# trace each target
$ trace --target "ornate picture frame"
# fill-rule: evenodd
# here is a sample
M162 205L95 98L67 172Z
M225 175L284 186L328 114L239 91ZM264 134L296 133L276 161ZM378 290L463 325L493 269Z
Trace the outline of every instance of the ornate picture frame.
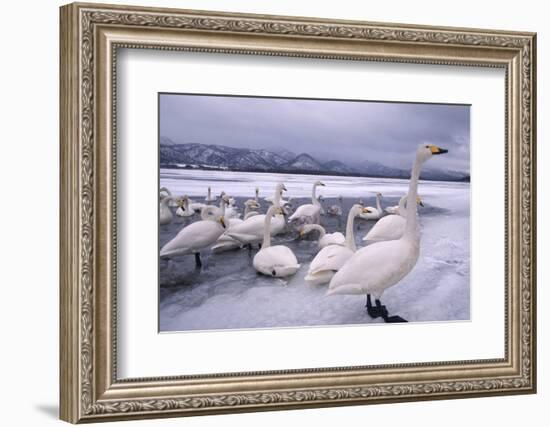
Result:
M486 396L536 392L536 35L531 33L360 22L77 3L61 7L60 119L61 151L60 254L60 351L61 418L71 423L268 410ZM505 296L505 357L499 359L370 366L344 366L332 368L152 378L117 379L116 290L116 77L115 68L118 48L193 51L219 53L426 64L463 65L504 68L506 74L505 165Z

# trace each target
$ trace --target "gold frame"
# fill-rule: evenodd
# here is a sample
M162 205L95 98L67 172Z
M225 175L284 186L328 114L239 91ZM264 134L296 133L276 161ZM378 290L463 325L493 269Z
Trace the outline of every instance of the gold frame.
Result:
M72 423L137 418L144 418L452 398L536 392L536 259L535 80L536 37L533 33L375 23L91 4L73 4L61 7L60 133L61 137L60 268L60 350L61 418ZM116 380L116 261L115 170L115 125L116 50L120 47L160 49L416 63L501 67L506 70L506 177L506 188L505 355L504 359L246 373L167 378Z

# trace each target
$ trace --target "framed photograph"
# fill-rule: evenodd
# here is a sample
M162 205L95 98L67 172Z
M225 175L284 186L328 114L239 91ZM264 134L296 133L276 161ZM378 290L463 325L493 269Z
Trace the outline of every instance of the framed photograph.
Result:
M61 347L60 351L61 419L74 423L84 422L528 393L536 392L536 255L535 34L513 32L88 4L73 4L61 7Z

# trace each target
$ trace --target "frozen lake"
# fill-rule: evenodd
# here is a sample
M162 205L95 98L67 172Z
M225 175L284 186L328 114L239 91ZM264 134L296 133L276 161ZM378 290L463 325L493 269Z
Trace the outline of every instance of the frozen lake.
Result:
M297 274L286 281L258 275L252 265L252 259L257 250L242 249L216 254L206 251L202 253L203 268L196 271L193 255L160 261L160 331L171 331L288 327L378 323L381 319L373 320L366 314L364 296L345 295L325 296L327 285L311 286L303 281L310 262L317 253L317 241L313 239L297 239L297 233L289 229L286 233L274 237L273 244L285 244L293 250L301 266ZM381 299L391 313L416 322L470 320L470 184L464 183L421 181L418 190L426 207L418 207L422 236L420 258L414 270L397 285L387 290ZM244 200L254 197L254 187L260 188L260 198L272 196L277 182L284 182L288 190L283 197L293 199L293 208L310 201L312 183L321 179L327 186L318 188L325 208L336 203L339 195L344 197L342 220L326 215L320 220L327 232L344 231L347 214L350 207L361 199L368 206L376 206L374 192L382 192L382 207L396 205L409 186L407 180L332 176L251 173L161 169L160 185L169 188L175 196L185 194L201 203L204 199L208 185L212 187L212 195L218 195L222 190L234 197L242 213ZM161 246L174 237L182 227L200 219L198 215L185 219L177 217L171 224L160 227L159 240ZM362 238L376 222L355 219L355 238L358 248L363 245ZM262 201L262 214L266 211L268 204Z

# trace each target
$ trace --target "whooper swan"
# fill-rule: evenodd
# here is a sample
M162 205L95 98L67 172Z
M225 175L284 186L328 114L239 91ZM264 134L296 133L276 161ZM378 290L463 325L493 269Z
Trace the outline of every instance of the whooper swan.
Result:
M386 307L381 304L380 298L386 289L398 283L411 272L418 260L420 245L420 231L418 226L417 209L417 203L407 203L406 212L406 227L403 236L397 240L378 242L359 249L338 272L331 279L327 295L336 294L363 294L367 296L367 312L373 318L382 317L385 322L403 322L407 321L399 316L389 316ZM423 145L418 147L412 169L407 200L416 200L418 192L418 182L422 165L434 155L446 153L448 151L433 145ZM371 294L375 299L375 307L371 301Z

